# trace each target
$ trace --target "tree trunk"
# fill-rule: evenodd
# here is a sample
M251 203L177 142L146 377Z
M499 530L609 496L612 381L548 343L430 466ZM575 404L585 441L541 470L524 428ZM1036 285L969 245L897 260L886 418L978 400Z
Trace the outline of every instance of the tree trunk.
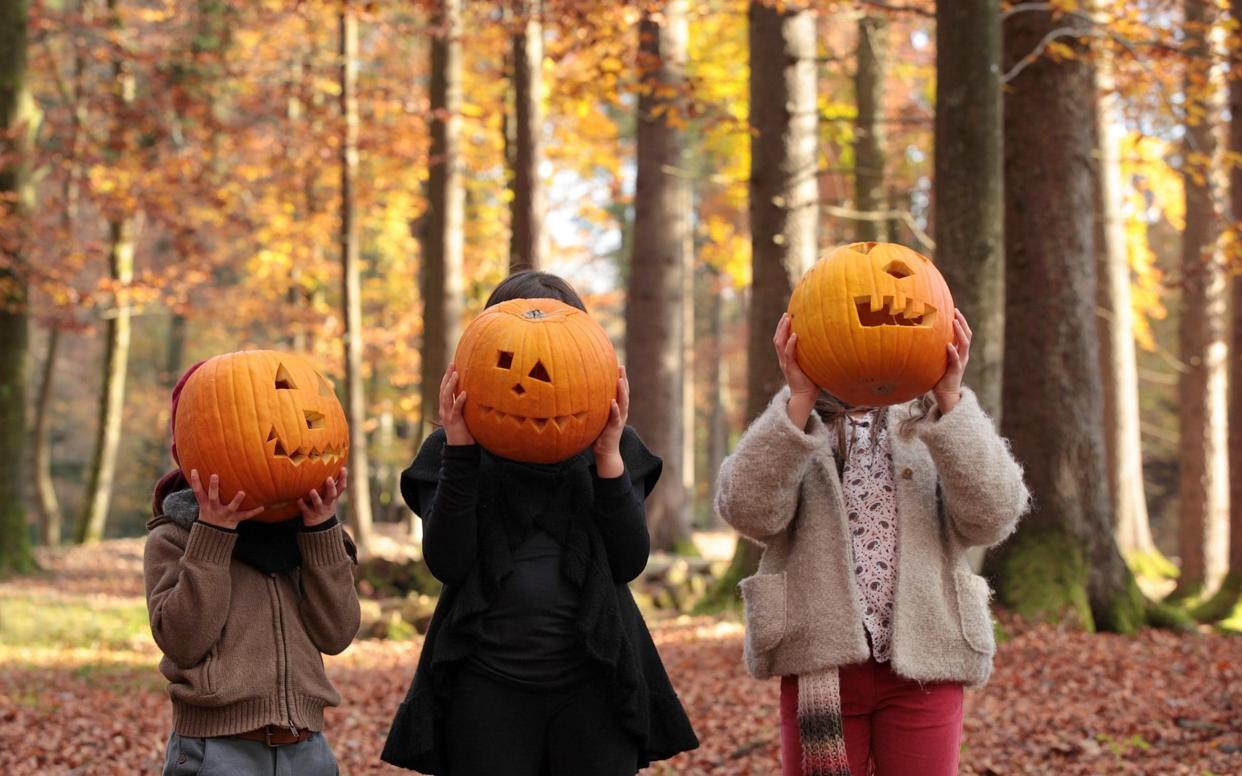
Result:
M1121 145L1125 130L1121 113L1120 95L1116 93L1114 56L1107 46L1099 47L1096 58L1097 131L1099 155L1098 179L1097 268L1100 358L1105 417L1105 434L1110 491L1113 503L1115 533L1119 548L1136 572L1170 565L1157 550L1151 534L1143 482L1138 386L1130 276L1122 200Z
M728 442L728 424L724 393L728 383L723 343L724 317L724 302L720 294L722 283L719 273L712 272L707 279L709 319L708 347L706 357L707 382L703 396L710 402L709 407L705 470L707 477L706 493L709 505L714 500L719 469L727 454ZM713 509L713 527L722 525Z
M28 218L34 207L34 191L28 171L39 117L27 83L27 34L28 12L26 0L0 0L0 215L16 220L19 239L0 242L0 304L0 449L5 450L6 465L0 468L0 575L31 570L34 566L24 512L23 488L26 435L26 392L28 353L28 297L22 241L28 231Z
M512 38L512 76L515 107L514 150L512 177L510 271L521 269L538 269L543 262L543 202L539 167L542 160L541 68L543 51L542 36L542 0L517 0L519 30Z
M464 196L459 149L461 82L461 0L439 0L432 26L430 101L432 113L428 202L429 213L426 222L425 259L422 274L422 293L424 304L424 325L421 372L421 415L417 438L421 441L437 411L439 385L460 334L463 301L462 280Z
M1025 617L1071 621L1084 628L1131 632L1145 623L1144 601L1113 539L1107 475L1094 303L1095 299L1093 68L1086 56L1059 62L1043 58L1023 70L1007 87L1004 109L1005 180L1006 312L1002 429L1022 463L1036 502L1014 536L988 554L986 566L1002 602ZM1006 69L1033 50L1054 27L1085 26L1080 18L1036 11L1011 16L1003 26Z
M55 375L55 362L61 334L61 327L53 322L49 330L47 348L37 396L34 422L32 455L35 471L35 480L39 507L42 542L47 546L56 546L60 544L63 527L63 516L57 496L51 469L51 450L47 429Z
M1194 614L1198 619L1213 621L1223 619L1234 611L1242 598L1242 275L1234 274L1231 281L1231 345L1229 385L1228 437L1230 497L1230 513L1228 555L1228 572L1216 595ZM1242 159L1242 47L1242 28L1234 27L1228 48L1231 73L1229 99L1231 121L1229 131L1229 151L1238 159ZM1234 230L1242 230L1242 164L1235 162L1230 168L1230 194L1233 226ZM1242 0L1231 0L1231 15L1234 20L1242 20ZM1235 231L1234 239L1242 242L1242 232Z
M1213 590L1226 571L1229 494L1227 451L1225 273L1216 249L1219 214L1216 210L1213 161L1216 151L1215 128L1220 107L1212 94L1211 55L1207 39L1214 15L1209 0L1185 0L1186 67L1184 89L1187 96L1187 118L1182 149L1186 216L1182 250L1182 296L1179 321L1179 345L1182 364L1178 390L1180 437L1178 453L1179 473L1178 495L1180 575L1172 598L1182 599Z
M749 4L751 168L749 204L752 246L752 280L748 319L747 364L747 423L760 415L784 381L771 342L772 334L787 305L794 285L815 260L818 213L817 168L816 45L814 17L807 5L788 2L779 10L759 0ZM741 539L729 568L704 603L705 610L737 601L736 583L755 572L760 554L759 546Z
M97 417L98 421L92 457L89 467L83 507L75 530L75 540L79 543L94 543L104 538L122 428L131 330L131 313L129 290L134 270L134 222L132 213L120 212L114 204L108 216L109 273L114 289L113 308L105 313L104 336L105 351ZM112 62L114 99L114 113L111 132L115 141L109 145L117 156L123 153L125 115L134 98L135 81L130 65L118 49ZM109 27L115 32L120 31L119 0L108 0Z
M1001 420L1001 395L1004 328L1003 178L1001 150L1000 25L999 0L962 0L936 3L936 96L933 192L937 264L952 291L955 302L972 326L973 338L966 381L975 391L983 408L998 425Z
M356 16L347 2L339 13L340 105L344 132L340 151L341 173L341 221L340 240L345 328L344 336L346 397L350 442L348 513L348 523L360 553L366 555L370 548L372 525L369 466L366 427L366 396L363 387L362 363L364 350L358 227L356 221L355 186L358 163L358 138L359 122L357 98L358 33Z
M855 207L863 216L857 221L856 234L859 241L890 241L887 219L876 218L885 208L884 175L886 162L885 141L881 117L888 46L887 42L888 26L884 19L864 16L858 20L857 62L855 74L855 84L857 115L855 125Z
M668 0L661 6L662 20L648 13L639 25L639 90L634 234L627 289L625 355L632 394L639 399L631 404L629 422L654 452L665 461L660 482L647 500L647 517L654 549L672 551L690 541L691 529L683 477L684 451L682 402L685 287L684 257L690 215L686 208L683 133L675 123L684 117L683 81L686 52L686 0Z

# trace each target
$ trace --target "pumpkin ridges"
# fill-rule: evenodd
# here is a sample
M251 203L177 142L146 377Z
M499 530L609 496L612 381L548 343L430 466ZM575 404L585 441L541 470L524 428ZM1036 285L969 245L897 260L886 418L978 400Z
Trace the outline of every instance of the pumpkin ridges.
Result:
M789 304L799 338L799 363L814 382L847 402L867 405L898 403L930 389L943 373L947 362L943 346L952 341L952 296L933 262L904 246L880 243L863 254L854 245L841 247L819 261L799 282ZM933 318L913 327L900 319L927 315L927 305L937 309ZM874 391L882 384L888 390L881 396ZM888 271L895 262L904 270ZM863 299L861 310L855 299Z
M502 375L473 368L463 371L462 384L476 400L467 402L466 423L481 445L497 455L534 462L554 462L582 451L594 440L585 437L593 428L571 418L578 414L604 420L607 411L594 406L601 392L599 384L606 376L591 359L603 352L594 345L577 342L583 338L608 340L597 323L586 314L554 299L507 301L487 310L468 327L457 347L459 368L468 359L476 367L495 354L475 352L475 348L488 349L502 341L509 343L503 348L517 354L503 385L497 381ZM510 417L519 413L528 418L547 418L542 428L530 420L518 425L508 417L476 411L483 402ZM548 371L551 383L529 377L529 373L540 361ZM518 398L507 393L516 381L527 390ZM525 311L539 310L545 314L537 321L524 317ZM554 422L555 417L565 417L563 428ZM611 357L611 369L615 369L615 351Z
M269 490L264 496L263 504L271 500L277 489L274 474L270 467L262 467ZM259 402L260 390L261 386L255 386L256 375L254 370L247 370L251 388L251 397L255 405ZM267 432L259 426L258 413L256 407L254 423L262 439L263 448L266 452L267 440ZM268 358L269 364L272 359Z
M230 429L220 428L220 434L221 438L215 441L219 448L224 450L223 471L211 472L218 475L220 479L220 493L222 497L226 494L225 483L236 483L241 481L237 467L230 452L232 448L227 437L229 430L234 434L239 433L237 428ZM220 403L220 393L219 386L222 380L221 373L228 371L223 369L224 363L218 362L213 365L211 387L211 393L218 418L232 417L223 413ZM230 500L239 488L234 486L227 494ZM204 479L204 485L209 484Z
M201 474L216 473L221 479L221 498L226 504L240 489L247 493L243 508L263 505L270 508L255 519L265 523L297 517L296 501L312 488L318 488L328 476L336 476L348 457L347 426L342 408L334 395L320 397L317 388L317 370L302 355L265 351L246 351L216 356L208 369L200 369L187 380L180 397L175 434L183 471L197 467ZM321 457L305 460L295 468L290 462L274 460L268 450L267 436L272 427L289 450L333 447L339 450L337 461L327 462ZM298 386L287 395L279 393L271 379L282 362ZM305 410L322 414L324 422L320 430L305 429ZM284 508L272 509L271 504L282 501L289 502Z

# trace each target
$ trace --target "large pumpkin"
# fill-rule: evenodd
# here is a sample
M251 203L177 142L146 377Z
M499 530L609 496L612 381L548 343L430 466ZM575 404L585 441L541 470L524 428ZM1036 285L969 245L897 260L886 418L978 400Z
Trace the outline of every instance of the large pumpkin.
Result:
M948 286L930 259L898 244L869 242L844 245L818 261L797 283L789 304L793 332L798 335L797 354L799 365L813 382L839 399L855 405L876 406L901 403L927 392L942 378L947 366L947 344L953 341L954 304Z
M205 482L210 473L220 476L220 501L227 503L241 489L247 494L241 508L266 507L254 520L273 523L298 515L297 500L322 485L328 477L336 477L348 460L349 434L344 412L329 381L304 357L288 353L262 350L237 352L216 356L202 363L184 379L174 407L173 422L174 456L185 475L196 468Z
M587 313L556 300L536 298L510 300L486 309L463 331L454 359L460 374L459 389L468 393L463 414L468 429L482 447L499 456L532 463L551 463L565 460L589 447L607 423L620 371L615 352L604 330Z

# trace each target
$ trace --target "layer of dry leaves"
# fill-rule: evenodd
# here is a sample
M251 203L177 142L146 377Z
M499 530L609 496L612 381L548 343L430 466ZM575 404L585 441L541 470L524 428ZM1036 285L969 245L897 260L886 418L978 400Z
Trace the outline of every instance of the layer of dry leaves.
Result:
M1000 648L995 675L986 688L969 692L962 774L1242 774L1242 640L1208 633L1181 635L1152 631L1133 638L1061 632L1047 627L1031 628L1009 622L1014 637ZM159 773L170 717L153 643L144 642L122 650L0 647L0 775ZM697 774L778 774L777 684L747 679L741 667L741 629L736 623L684 618L651 625L658 645L703 743L701 749L657 765L647 772ZM392 712L404 695L420 643L358 642L342 656L328 659L329 672L347 703L328 714L328 734L346 775L401 773L377 760ZM76 550L44 560L54 568L53 576L0 583L0 607L8 596L36 594L137 596L141 591L139 542L111 542L98 550Z

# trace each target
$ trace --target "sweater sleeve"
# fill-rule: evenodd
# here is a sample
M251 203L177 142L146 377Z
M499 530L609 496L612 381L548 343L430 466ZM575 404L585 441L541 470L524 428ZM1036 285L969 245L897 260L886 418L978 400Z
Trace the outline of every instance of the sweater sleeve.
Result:
M174 664L185 670L202 660L219 639L229 612L231 593L230 561L237 534L195 521L188 534L173 524L158 525L148 536L144 551L144 578L151 631L155 642Z
M784 387L774 398L767 409L750 426L739 441L734 453L723 462L718 479L719 485L714 504L718 514L741 534L761 543L785 529L795 516L801 483L812 463L817 450L829 441L829 430L813 412L806 430L797 428L787 416L789 389Z
M343 528L339 523L327 529L299 531L297 540L303 559L301 575L302 597L299 608L301 619L312 642L323 653L333 655L338 654L348 647L360 628L360 607L354 583L352 561L345 547Z
M414 466L404 472L402 490L411 509L421 516L424 528L423 539L424 560L432 574L446 586L462 583L476 560L478 544L478 526L477 509L480 450L477 445L463 446L444 445L438 477L435 481L414 477Z
M636 578L646 566L650 552L650 540L645 517L645 488L642 480L632 480L627 471L615 478L599 478L593 471L594 481L594 515L596 524L601 533L614 583L625 584Z
M979 405L974 393L963 387L961 400L950 412L941 414L937 411L917 425L917 434L927 446L935 463L943 492L945 510L954 529L968 545L989 546L1006 538L1016 527L1018 520L1029 508L1030 494L1025 484L1021 467L1010 452L1007 443L994 429L991 421Z

